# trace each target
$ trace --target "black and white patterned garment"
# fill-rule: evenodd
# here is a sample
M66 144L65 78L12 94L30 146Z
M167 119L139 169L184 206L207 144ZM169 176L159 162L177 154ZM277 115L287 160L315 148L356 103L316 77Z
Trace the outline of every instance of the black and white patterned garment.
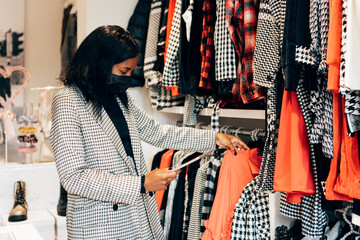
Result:
M180 77L179 68L179 58L180 40L181 26L181 22L182 0L176 0L175 9L172 22L171 28L165 60L165 64L163 74L163 83L162 81L163 86L168 87L178 86L179 81Z
M149 22L145 49L144 66L144 75L146 86L149 86L155 84L162 80L162 73L154 69L155 64L157 59L157 47L159 31L161 15L163 0L152 0L149 18Z
M345 62L346 48L347 26L347 14L348 0L343 0L342 5L342 22L341 49L340 68L340 93L345 96L345 92L349 90L349 89L346 88L345 83L345 70L346 66Z
M283 197L281 198L280 211L283 214L289 217L302 220L302 234L309 237L321 237L323 234L323 230L327 223L326 218L326 213L322 210L321 201L321 192L320 185L317 174L317 169L315 156L315 152L313 144L309 144L310 157L310 161L313 173L313 177L315 188L315 194L311 196L307 196L302 198L301 205L288 203ZM301 75L299 82L296 92L299 103L305 122L308 139L310 135L314 117L309 106L310 102L310 91L305 90L303 77Z
M283 82L282 78L279 73L274 82L274 86L268 89L267 96L267 117L266 121L267 129L267 134L263 154L263 158L258 178L258 182L257 191L273 191L273 186L275 165L279 126L280 118L281 107L283 87Z
M211 119L211 129L217 132L219 132L220 129L219 118L220 111L219 102L217 102L213 104L212 103L210 104L213 108Z
M214 156L211 158L208 169L207 169L205 185L205 189L203 197L203 204L201 213L200 234L200 240L206 229L204 225L204 222L209 219L215 195L216 188L214 187L216 186L215 182L218 172L219 174L219 169L222 163L222 160L224 156L224 152L223 154Z
M269 195L268 193L256 191L256 187L258 184L258 177L255 177L251 182L246 185L241 194L240 198L235 207L233 219L232 224L231 236L231 240L260 240L271 239L270 232Z
M232 80L236 78L236 60L235 49L231 40L226 23L225 10L225 0L216 0L216 20L214 34L215 61L215 77L216 81L228 81Z
M347 119L349 135L355 132L360 130L360 91L348 91L350 92L346 92L345 99L345 112L347 115Z
M188 94L186 95L185 96L184 110L183 121L183 126L195 126L197 123L197 115L195 111L195 101L194 96Z
M207 175L207 170L209 167L210 162L212 157L210 157L210 160L201 165L197 173L195 181L194 192L191 210L189 224L188 235L188 239L194 240L201 239L200 232L200 224L203 205L203 200L205 189L205 183Z
M276 74L279 70L280 64L281 49L285 22L286 0L260 0L258 22L256 38L256 45L254 55L254 61L253 65L254 69L254 82L259 85L269 88L273 87Z
M160 81L159 83L149 86L150 99L152 107L157 108L155 109L160 110L164 108L176 106L183 106L184 104L185 99L184 95L172 96L171 91L167 91L162 85Z

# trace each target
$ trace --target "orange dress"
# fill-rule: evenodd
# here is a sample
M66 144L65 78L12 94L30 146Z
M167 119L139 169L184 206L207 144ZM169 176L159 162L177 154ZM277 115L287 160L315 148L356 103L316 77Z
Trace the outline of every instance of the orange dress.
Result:
M252 149L248 150L238 150L236 157L230 150L226 150L220 170L217 189L209 219L204 222L206 229L202 237L202 240L219 240L230 239L231 235L232 222L234 213L235 206L239 199L243 189L253 178L259 174L262 157L257 154L258 149Z
M296 93L284 90L281 113L277 149L275 167L274 180L273 187L275 191L283 192L287 192L287 201L294 203L301 203L301 197L315 194L315 188L313 179L312 170L310 163L309 146L305 123L297 98Z
M352 198L360 199L360 167L358 151L358 142L356 132L355 137L347 137L347 128L346 115L344 111L344 99L337 93L333 93L333 121L334 143L334 154L331 162L330 171L325 185L326 191L326 199L331 200L341 200L346 201L352 200Z
M333 91L338 92L339 90L340 65L341 51L342 26L342 0L329 0L329 18L330 16L329 23L328 41L327 50L327 63L329 67L328 72L328 85L327 89Z
M162 155L160 164L159 169L163 169L168 168L171 166L172 157L174 153L174 150L172 149L170 149ZM164 194L165 192L165 188L164 190L158 191L155 192L155 197L158 208L159 212L160 211Z

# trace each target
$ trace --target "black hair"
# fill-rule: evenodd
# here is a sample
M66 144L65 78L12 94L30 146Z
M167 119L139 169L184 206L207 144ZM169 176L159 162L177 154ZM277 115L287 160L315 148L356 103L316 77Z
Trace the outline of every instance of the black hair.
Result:
M80 45L78 49L69 63L65 72L61 79L61 80L65 86L69 86L75 84L81 91L87 101L93 100L97 103L105 91L106 82L110 80L113 65L120 63L128 59L135 58L138 54L138 46L133 36L126 30L119 26L113 25L107 25L99 27L89 34Z

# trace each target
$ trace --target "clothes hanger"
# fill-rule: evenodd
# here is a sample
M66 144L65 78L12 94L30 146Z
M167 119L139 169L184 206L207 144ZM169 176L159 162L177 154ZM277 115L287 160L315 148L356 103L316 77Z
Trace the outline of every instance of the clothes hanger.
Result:
M348 214L351 209L352 209L354 208L350 205L348 206L344 209L343 216L344 221L349 225L350 229L350 231L343 236L340 240L346 240L347 238L348 237L353 234L358 235L360 236L360 232L359 232L355 230L353 225L349 219L348 218Z

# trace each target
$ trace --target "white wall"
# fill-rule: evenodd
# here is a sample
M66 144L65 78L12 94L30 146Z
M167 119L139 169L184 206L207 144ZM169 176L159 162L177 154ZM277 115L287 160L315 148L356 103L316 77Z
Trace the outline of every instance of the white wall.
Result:
M60 54L61 31L63 10L63 0L26 0L25 11L25 66L31 74L31 81L30 85L25 92L25 102L27 103L36 101L35 92L29 89L33 87L42 87L50 85L59 85L58 79L60 74L61 59Z

